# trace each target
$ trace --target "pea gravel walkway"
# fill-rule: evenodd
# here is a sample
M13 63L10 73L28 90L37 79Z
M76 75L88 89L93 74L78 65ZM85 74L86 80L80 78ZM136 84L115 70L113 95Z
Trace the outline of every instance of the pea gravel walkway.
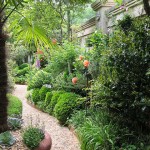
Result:
M27 91L27 86L25 85L16 85L15 88L14 95L18 97L22 100L23 104L23 117L24 123L29 124L29 122L33 121L34 124L44 124L45 130L48 131L51 136L52 140L52 146L51 150L80 150L80 148L79 143L77 139L74 135L68 128L60 126L57 119L51 116L36 109L27 104L25 96Z

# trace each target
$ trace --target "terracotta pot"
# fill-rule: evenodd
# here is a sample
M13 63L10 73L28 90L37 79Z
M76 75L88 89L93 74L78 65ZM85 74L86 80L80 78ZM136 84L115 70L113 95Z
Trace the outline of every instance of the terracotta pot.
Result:
M39 145L35 150L50 150L52 145L52 140L48 132L45 132L45 138L41 141Z

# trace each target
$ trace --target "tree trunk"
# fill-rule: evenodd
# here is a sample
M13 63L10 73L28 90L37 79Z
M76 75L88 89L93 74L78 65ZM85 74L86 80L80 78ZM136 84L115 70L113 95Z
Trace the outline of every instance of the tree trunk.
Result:
M150 9L149 0L143 0L144 8L145 11L148 16L150 16Z
M3 31L3 27L4 25L2 17L3 19L3 13L0 13L0 133L6 131L8 126L7 125L7 110L8 100L6 95L7 93L7 75L6 58L6 36Z
M146 13L146 15L150 16L150 9L149 0L143 0L144 9Z
M71 19L70 16L71 18L70 14L71 16L70 12L69 7L68 5L67 12L67 31L68 39L70 42L71 30Z

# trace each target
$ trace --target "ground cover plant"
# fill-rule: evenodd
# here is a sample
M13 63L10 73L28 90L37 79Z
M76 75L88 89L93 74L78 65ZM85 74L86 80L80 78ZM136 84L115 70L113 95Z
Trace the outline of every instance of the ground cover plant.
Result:
M133 132L134 131L129 130L127 126L123 126L119 123L119 119L115 120L113 118L109 112L108 111L98 107L96 108L92 108L85 110L75 111L72 115L70 119L68 120L68 124L74 127L76 132L79 137L81 144L81 149L84 150L96 150L103 149L107 150L111 149L112 150L116 150L120 149L125 150L131 149L132 150L144 150L148 148L149 147L144 144L149 142L148 141L149 137L143 137L146 136L142 133L140 137Z
M10 94L7 95L9 101L8 108L7 112L8 110L8 115L11 116L21 116L22 112L22 103L20 99L15 96L14 96Z

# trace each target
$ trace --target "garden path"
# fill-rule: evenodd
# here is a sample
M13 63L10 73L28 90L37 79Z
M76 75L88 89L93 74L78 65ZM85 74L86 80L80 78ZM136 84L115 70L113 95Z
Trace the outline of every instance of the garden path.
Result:
M74 135L67 127L63 127L59 125L58 120L52 116L51 116L36 109L30 106L27 102L25 97L27 90L27 86L25 85L17 85L15 86L14 95L18 97L22 100L23 104L23 118L25 125L29 124L31 122L31 118L32 118L33 124L40 124L42 125L44 123L45 130L48 131L51 136L52 140L52 146L51 150L80 150L80 148L79 143L77 139Z

